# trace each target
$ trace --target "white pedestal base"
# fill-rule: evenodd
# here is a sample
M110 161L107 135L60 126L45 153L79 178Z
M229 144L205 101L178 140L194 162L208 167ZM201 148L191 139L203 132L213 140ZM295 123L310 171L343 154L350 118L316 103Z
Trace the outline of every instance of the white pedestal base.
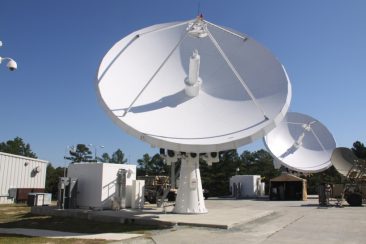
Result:
M195 158L188 157L186 158L182 158L181 163L180 175L179 186L176 199L176 203L173 211L174 213L195 214L207 213L205 206L202 188L199 166L199 158L198 156Z

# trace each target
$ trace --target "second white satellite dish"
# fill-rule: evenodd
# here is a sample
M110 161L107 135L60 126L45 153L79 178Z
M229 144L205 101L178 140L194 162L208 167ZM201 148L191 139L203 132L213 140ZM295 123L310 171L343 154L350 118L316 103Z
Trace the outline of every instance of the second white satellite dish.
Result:
M156 25L139 30L127 36L115 44L104 57L100 65L97 76L97 89L102 103L113 120L128 133L156 147L187 152L214 152L236 148L263 136L282 120L288 109L291 98L291 86L284 68L270 52L246 35L216 25L199 17L194 20Z
M352 169L357 170L357 167L354 167L356 163L359 159L355 156L351 149L343 147L341 147L334 149L334 150L331 157L331 161L333 165L338 172L344 176L348 177Z
M289 112L281 123L273 130L265 136L264 143L274 157L286 167L299 172L307 173L320 172L330 167L331 165L330 159L333 151L336 146L335 140L326 127L317 120L307 115L291 112Z

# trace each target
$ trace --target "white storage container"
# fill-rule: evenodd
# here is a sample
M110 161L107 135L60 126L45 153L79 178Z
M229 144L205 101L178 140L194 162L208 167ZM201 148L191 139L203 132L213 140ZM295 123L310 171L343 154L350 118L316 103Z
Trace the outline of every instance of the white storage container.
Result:
M111 209L113 204L114 197L115 197L117 173L119 169L123 169L127 170L126 184L127 188L126 201L126 207L131 207L132 183L136 178L136 166L137 165L104 163L75 163L69 165L67 177L78 178L77 195L77 206L81 208L104 209Z
M259 175L235 175L230 178L230 188L233 195L234 196L238 198L253 198L257 197L261 195L261 190L262 186L261 181L261 176ZM233 192L235 187L237 190L239 187L239 192Z

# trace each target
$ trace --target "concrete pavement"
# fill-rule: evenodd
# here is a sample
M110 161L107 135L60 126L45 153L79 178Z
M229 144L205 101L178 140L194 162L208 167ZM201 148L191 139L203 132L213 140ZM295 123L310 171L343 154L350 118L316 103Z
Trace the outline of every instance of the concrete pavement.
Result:
M164 214L161 209L151 208L141 211L128 210L119 212L103 211L94 212L91 216L108 219L117 215L119 219L124 217L130 221L135 217L137 222L145 220L149 221L154 220L156 224L162 223L171 224L172 228L163 230L149 231L143 236L112 243L157 243L161 244L170 243L200 243L261 243L267 244L280 243L309 243L313 244L320 243L366 243L366 207L318 207L318 199L310 199L306 201L276 201L254 200L214 199L210 199L205 202L209 214L196 215Z
M45 207L33 207L31 212L35 214L82 218L92 220L108 222L125 223L131 223L149 225L174 226L178 225L182 226L186 225L190 226L229 229L236 225L241 224L272 214L275 211L268 209L244 208L240 202L232 199L216 199L218 200L206 201L209 211L210 212L203 214L172 214L173 206L166 207L165 210L156 207L156 205L145 205L144 210L127 209L123 209L119 211L106 210L102 211L96 211L77 209L73 209L59 210L55 208ZM232 202L230 206L227 203Z
M46 230L36 229L14 228L0 228L0 234L15 234L29 236L39 236L49 238L60 238L69 239L73 238L78 239L100 239L114 241L118 240L119 241L139 237L144 235L139 234L121 233L107 233L95 234L75 233L59 231Z
M255 208L259 210L265 210L272 208L274 213L234 227L228 230L222 230L203 228L198 228L178 227L173 231L165 231L152 235L153 242L161 244L168 243L175 243L180 244L197 243L201 244L206 243L257 243L272 244L277 243L281 244L292 243L309 243L313 244L318 243L366 243L366 208L362 207L350 207L338 208L334 207L324 208L319 208L316 199L303 202L267 202L244 200L239 200L243 207L247 209ZM227 202L228 205L236 204L232 202Z

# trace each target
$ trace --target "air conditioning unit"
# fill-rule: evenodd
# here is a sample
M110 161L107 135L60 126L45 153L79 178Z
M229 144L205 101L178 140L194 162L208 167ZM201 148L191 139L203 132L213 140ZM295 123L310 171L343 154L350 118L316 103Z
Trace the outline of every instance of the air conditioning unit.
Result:
M17 188L9 188L8 190L8 194L9 198L13 198L14 200L18 200L16 199L17 195Z

